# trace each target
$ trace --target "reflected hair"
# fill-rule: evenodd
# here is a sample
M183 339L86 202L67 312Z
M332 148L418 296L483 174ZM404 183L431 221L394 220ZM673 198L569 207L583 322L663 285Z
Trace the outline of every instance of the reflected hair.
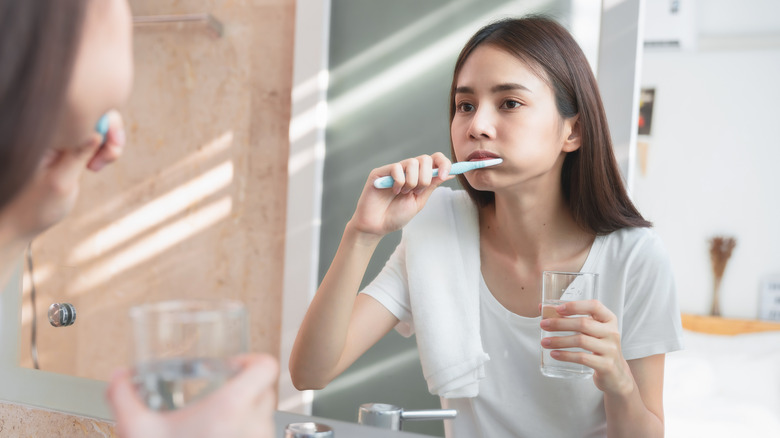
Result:
M599 234L605 234L627 227L650 227L651 223L644 219L630 200L622 180L614 153L606 117L596 80L582 50L568 31L552 19L542 16L534 15L494 22L480 29L465 45L456 61L450 93L450 124L456 114L455 91L459 74L465 62L477 47L487 44L505 51L528 65L536 74L550 85L554 93L558 113L564 119L579 116L578 121L582 144L578 150L567 153L563 165L561 177L562 191L573 217L581 228ZM461 173L457 178L479 208L495 203L494 192L475 190ZM454 160L455 156L451 141L451 152Z
M0 0L0 210L6 207L23 189L34 174L44 154L54 143L55 128L62 122L68 88L86 14L88 0Z

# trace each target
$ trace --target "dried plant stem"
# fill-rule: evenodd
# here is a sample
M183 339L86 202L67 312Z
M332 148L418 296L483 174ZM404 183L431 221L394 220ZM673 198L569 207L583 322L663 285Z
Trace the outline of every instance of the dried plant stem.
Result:
M736 245L736 238L718 236L710 239L710 252L713 274L713 294L712 305L710 313L713 316L720 316L720 289L722 280L726 265L732 254L733 250Z
M720 288L722 277L715 277L713 281L713 293L712 304L710 312L710 315L715 316L721 316L720 309Z

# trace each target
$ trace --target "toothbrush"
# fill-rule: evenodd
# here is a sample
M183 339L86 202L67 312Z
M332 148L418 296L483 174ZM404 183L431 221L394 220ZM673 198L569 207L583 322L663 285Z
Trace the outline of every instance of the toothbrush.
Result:
M106 114L105 114L101 117L97 123L95 128L98 133L103 137L103 141L105 141L105 138L107 134L109 127L109 120L107 112Z
M457 162L453 164L449 173L451 175L455 175L464 173L473 170L496 165L502 163L503 159L498 158L494 159L475 161ZM383 176L375 180L373 184L375 188L382 189L391 188L395 182L391 176ZM438 176L438 169L433 169L433 177Z

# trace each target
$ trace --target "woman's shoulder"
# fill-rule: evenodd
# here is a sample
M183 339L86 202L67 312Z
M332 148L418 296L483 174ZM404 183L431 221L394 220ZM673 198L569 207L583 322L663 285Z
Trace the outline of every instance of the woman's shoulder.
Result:
M666 258L667 256L664 245L660 237L652 228L646 227L627 227L612 232L605 236L605 244L615 252L627 256L634 256L644 258Z
M610 240L623 244L632 246L637 244L659 240L657 233L652 228L646 227L627 227L611 232L605 236Z

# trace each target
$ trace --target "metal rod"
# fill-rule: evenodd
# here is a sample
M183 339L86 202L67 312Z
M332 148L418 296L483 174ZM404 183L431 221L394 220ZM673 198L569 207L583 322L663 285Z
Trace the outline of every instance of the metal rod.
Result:
M451 419L457 417L457 411L453 409L436 409L432 410L415 410L409 411L403 410L401 416L403 421L420 420L438 420Z
M206 13L200 13L198 14L164 15L148 16L137 16L133 17L133 23L137 26L143 26L165 24L176 23L201 22L207 25L208 29L212 32L215 37L221 37L223 34L223 27L222 23L210 14Z

